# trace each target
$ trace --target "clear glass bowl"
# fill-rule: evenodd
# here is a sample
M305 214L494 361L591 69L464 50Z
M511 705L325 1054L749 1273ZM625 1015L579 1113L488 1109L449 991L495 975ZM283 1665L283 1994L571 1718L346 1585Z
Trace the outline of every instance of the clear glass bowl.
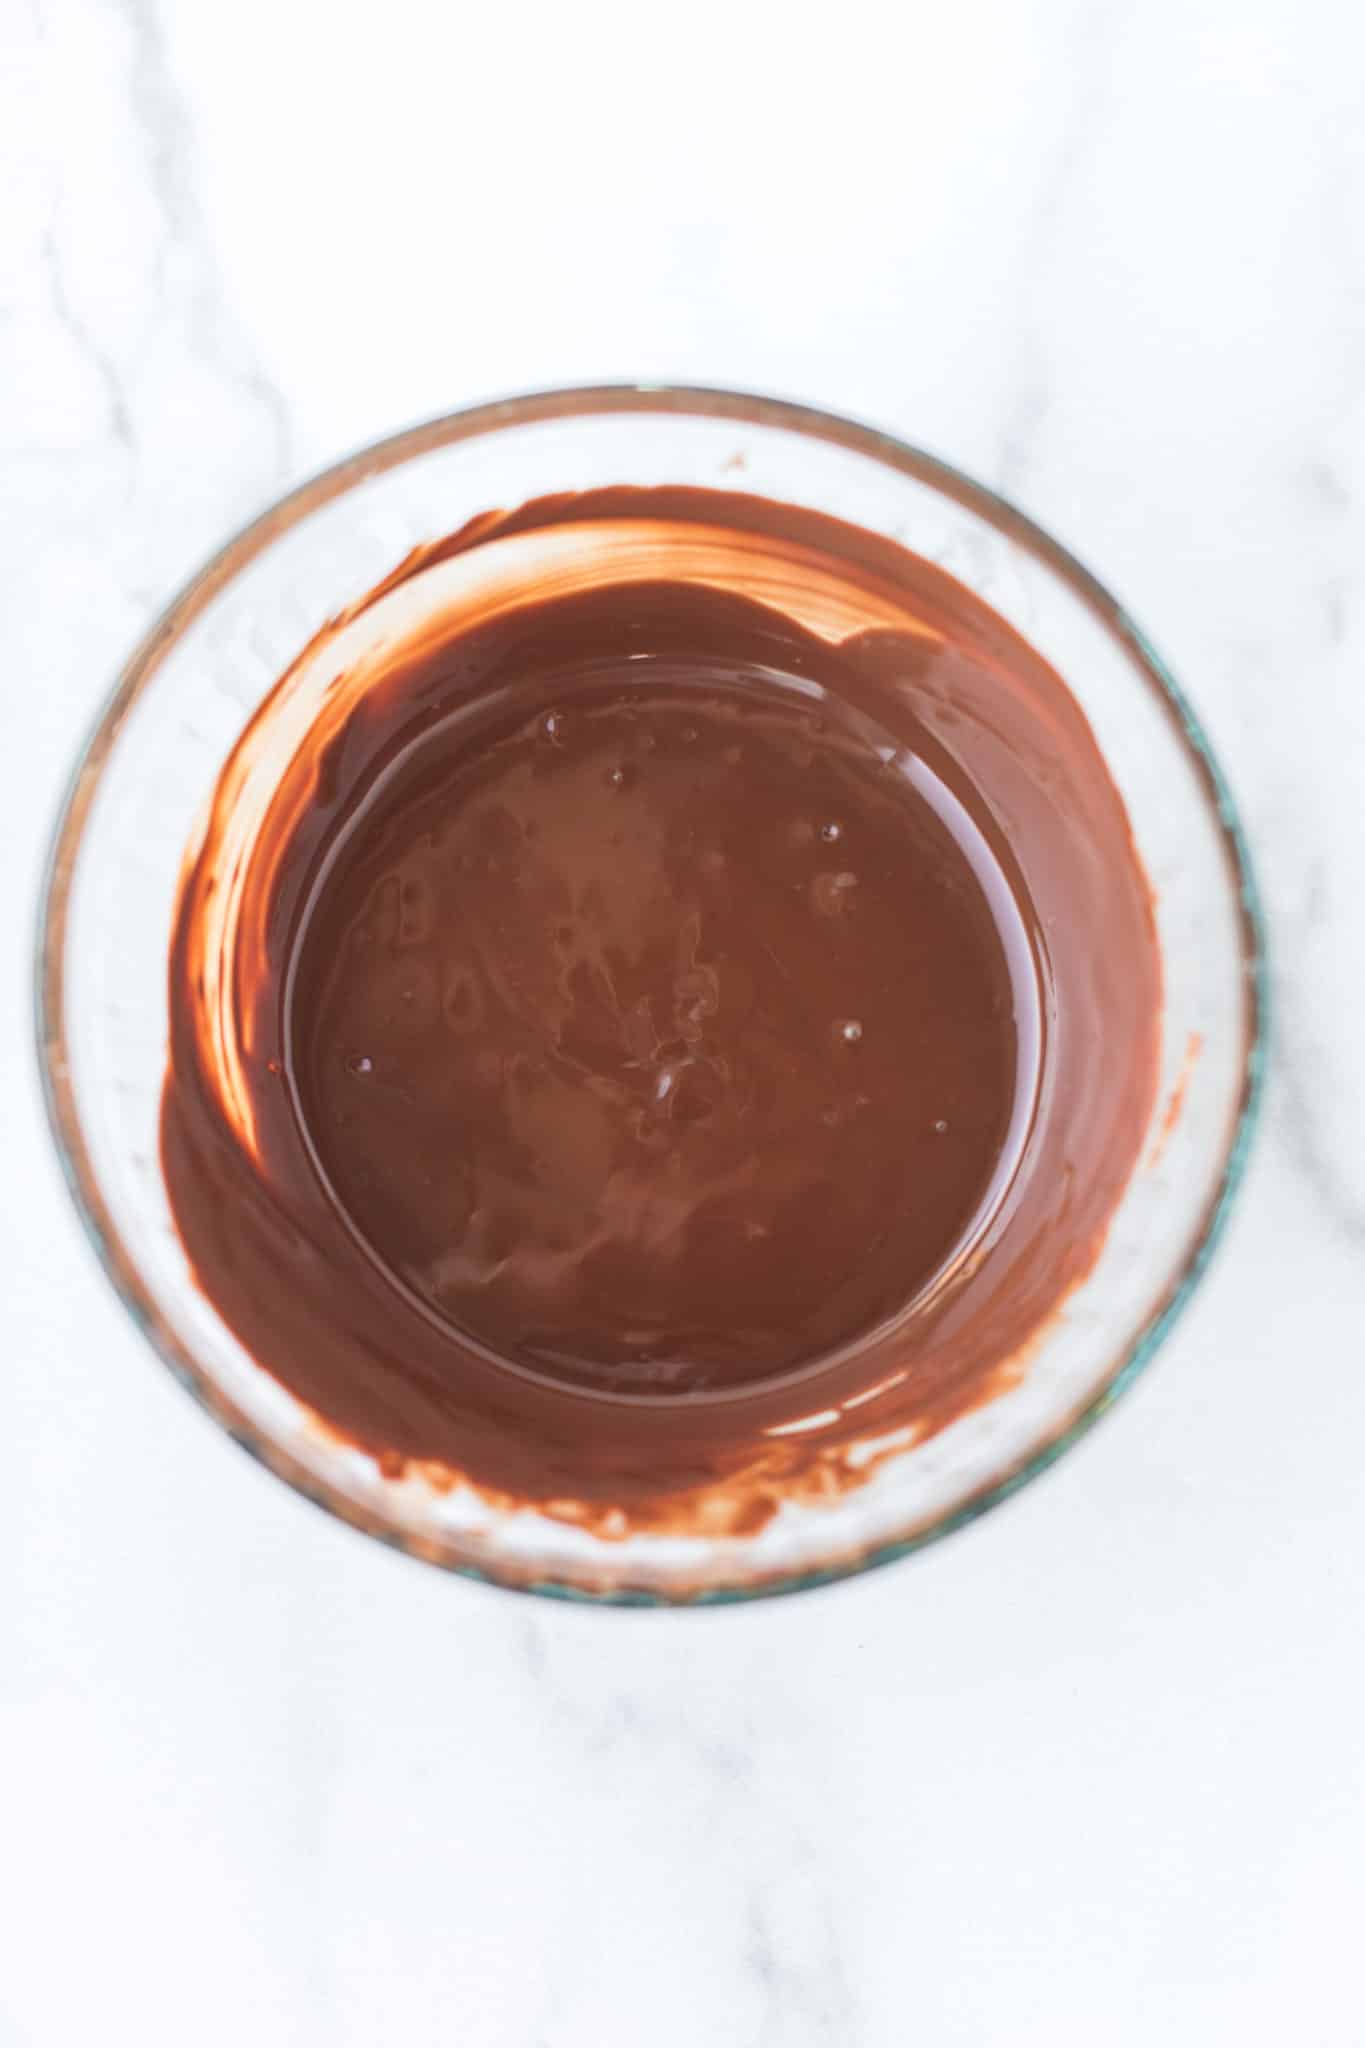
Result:
M1132 621L1084 568L1012 506L934 459L868 427L789 404L724 392L623 386L546 394L482 406L409 431L353 456L288 496L222 549L170 606L131 657L76 767L55 835L41 908L38 996L40 1054L51 1125L77 1207L110 1279L162 1358L234 1437L294 1487L355 1526L430 1562L515 1588L619 1602L700 1602L799 1589L894 1558L978 1515L1049 1464L1095 1420L1150 1359L1195 1285L1219 1233L1249 1145L1263 1059L1262 931L1242 837L1226 786L1186 700ZM1095 1269L1041 1336L1022 1381L981 1409L883 1464L867 1484L824 1506L789 1508L753 1537L685 1540L639 1533L614 1542L526 1511L507 1514L468 1492L386 1479L369 1457L340 1443L249 1357L195 1286L173 1227L159 1165L158 1117L167 1046L167 948L181 855L233 742L267 691L319 626L378 582L415 544L445 535L476 513L550 493L616 483L735 487L807 506L892 537L951 571L1031 641L1064 677L1087 715L1123 796L1154 893L1166 984L1161 1080L1150 1130Z

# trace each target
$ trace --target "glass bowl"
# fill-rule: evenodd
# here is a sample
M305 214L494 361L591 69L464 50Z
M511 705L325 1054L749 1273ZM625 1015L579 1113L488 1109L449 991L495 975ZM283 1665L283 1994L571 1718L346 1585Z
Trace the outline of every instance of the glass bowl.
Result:
M980 1514L1047 1466L1104 1411L1150 1359L1199 1280L1241 1174L1259 1093L1265 1005L1261 927L1242 836L1227 789L1188 703L1139 631L1090 573L1011 505L946 465L869 427L783 402L719 391L628 386L549 393L484 405L408 431L354 455L289 495L228 544L176 598L133 654L76 765L57 827L41 904L37 997L40 1056L50 1120L74 1200L107 1273L160 1356L232 1436L299 1491L366 1532L436 1564L513 1588L624 1603L716 1601L804 1588L893 1559ZM386 1478L368 1455L344 1444L254 1363L195 1285L172 1223L159 1162L158 1119L167 1048L167 949L182 854L234 740L282 671L323 623L379 582L418 543L442 537L479 512L552 493L613 484L682 484L740 489L799 504L894 538L953 573L1023 634L1059 671L1086 713L1122 795L1153 892L1165 981L1160 1083L1145 1142L1094 1269L1036 1340L1018 1383L945 1429L879 1464L867 1483L826 1504L786 1507L756 1535L691 1539L636 1533L614 1541L536 1513L496 1508L469 1490Z

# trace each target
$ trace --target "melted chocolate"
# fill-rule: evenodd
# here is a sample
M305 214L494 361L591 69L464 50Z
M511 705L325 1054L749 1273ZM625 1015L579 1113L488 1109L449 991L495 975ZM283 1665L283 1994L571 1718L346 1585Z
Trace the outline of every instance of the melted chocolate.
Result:
M904 550L813 515L730 494L615 491L490 516L414 559L309 652L309 670L374 606L407 607L397 626L311 699L292 670L239 746L184 881L171 960L172 1043L162 1153L174 1214L201 1286L258 1359L338 1431L397 1467L409 1460L570 1517L672 1527L752 1527L789 1492L854 1481L860 1439L938 1427L1005 1385L1034 1333L1091 1265L1148 1123L1155 1080L1160 979L1149 901L1120 801L1079 710L1055 674L973 596Z

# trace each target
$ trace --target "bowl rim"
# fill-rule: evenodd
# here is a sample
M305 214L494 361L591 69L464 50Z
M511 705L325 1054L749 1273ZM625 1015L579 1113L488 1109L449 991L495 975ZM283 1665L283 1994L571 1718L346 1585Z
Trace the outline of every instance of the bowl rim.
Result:
M382 1543L479 1583L597 1606L669 1608L727 1605L814 1589L894 1562L974 1522L1044 1472L1094 1426L1148 1365L1187 1306L1221 1238L1245 1172L1263 1097L1269 1026L1265 916L1244 831L1225 778L1189 699L1147 637L1103 583L1011 500L923 449L859 419L789 400L716 386L622 382L539 390L462 407L368 443L291 489L228 539L171 598L125 660L76 754L57 811L42 872L36 918L35 1015L38 1061L47 1118L69 1192L91 1247L125 1307L158 1356L198 1402L251 1456L316 1505ZM659 412L785 429L865 455L954 499L1043 561L1097 614L1147 679L1190 757L1218 824L1240 912L1244 997L1242 1086L1215 1188L1152 1312L1103 1381L1068 1419L966 1499L917 1527L814 1567L715 1586L598 1586L566 1576L533 1579L436 1548L322 1480L242 1414L168 1325L117 1229L98 1182L76 1108L65 1045L65 942L71 887L89 811L125 720L178 636L243 568L311 513L368 479L439 448L533 423L631 412Z

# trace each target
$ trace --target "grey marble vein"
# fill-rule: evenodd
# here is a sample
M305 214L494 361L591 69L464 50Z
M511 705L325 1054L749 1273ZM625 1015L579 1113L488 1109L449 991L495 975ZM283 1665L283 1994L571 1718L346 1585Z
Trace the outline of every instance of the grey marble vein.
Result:
M1313 1035L1293 969L1295 956L1332 915L1327 865L1320 856L1309 866L1302 900L1294 917L1286 920L1286 961L1275 979L1279 1057L1276 1070L1276 1121L1288 1158L1317 1204L1324 1221L1352 1245L1365 1245L1365 1199L1343 1174L1323 1127L1324 1106L1310 1085L1309 1076L1316 1058Z
M583 1700L558 1681L547 1652L544 1624L532 1616L521 1625L521 1661L543 1708L580 1737L587 1755L600 1756L632 1744L644 1750L670 1750L700 1769L720 1787L734 1788L753 1777L756 1763L755 1741L747 1710L738 1716L738 1730L732 1735L695 1723L669 1694L642 1684Z
M1365 1205L1345 1180L1321 1140L1316 1109L1302 1080L1301 1058L1286 1055L1279 1064L1280 1134L1291 1162L1316 1201L1324 1220L1350 1244L1365 1248ZM1284 1021L1279 1028L1282 1042L1287 1034Z
M1071 16L1069 110L1064 125L1048 148L1015 269L1019 313L1013 329L1016 337L1001 407L994 480L1003 494L1016 495L1025 483L1040 437L1055 406L1044 324L1032 303L1040 290L1045 290L1067 223L1067 213L1099 145L1112 98L1109 70L1113 49L1126 15L1121 5L1082 5Z
M777 1924L773 1898L776 1876L754 1881L749 1888L744 1956L745 1969L760 1994L761 2012L760 2048L792 2048L795 2043L828 2043L840 2048L859 2039L859 2014L830 1899L817 1874L804 1940L796 1940Z
M274 469L278 479L291 468L291 423L288 403L241 336L226 307L211 258L195 184L193 135L185 105L177 89L157 0L115 0L131 34L131 68L128 87L128 108L142 138L149 177L166 236L158 257L158 275L163 292L168 286L170 254L180 253L186 266L185 311L191 348L258 408L269 424L274 446Z
M81 356L89 362L105 395L110 429L116 442L129 453L134 452L135 438L132 417L119 368L113 357L79 314L69 296L64 278L57 236L50 226L41 238L41 254L54 316Z

